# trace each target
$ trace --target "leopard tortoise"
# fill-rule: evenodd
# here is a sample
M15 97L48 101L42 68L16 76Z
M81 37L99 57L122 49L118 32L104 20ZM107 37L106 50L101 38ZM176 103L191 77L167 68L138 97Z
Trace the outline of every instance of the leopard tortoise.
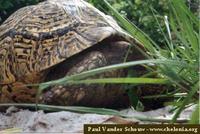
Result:
M134 42L138 45L138 41L129 37L110 16L106 15L88 3L83 0L47 0L36 5L28 6L20 9L11 15L0 27L0 103L11 102L35 102L37 88L28 86L27 84L39 83L57 79L66 76L101 67L108 65L115 64L123 62L129 48L129 44ZM121 86L109 84L105 85L95 85L58 85L52 86L43 92L39 100L41 103L65 105L107 106L124 105L127 100L127 96ZM95 76L96 77L116 77L126 75L126 70L118 70L105 73ZM133 55L130 60L136 60L142 57L139 51L134 48Z

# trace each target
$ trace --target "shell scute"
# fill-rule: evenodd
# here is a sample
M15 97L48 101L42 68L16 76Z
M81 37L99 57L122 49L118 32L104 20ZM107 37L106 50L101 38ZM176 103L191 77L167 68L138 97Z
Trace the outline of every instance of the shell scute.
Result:
M89 4L82 0L76 0L76 2L73 0L69 0L65 1L61 0L48 0L50 1L43 2L37 5L25 7L17 11L6 20L0 27L0 70L1 74L0 79L0 84L6 84L11 83L17 79L24 76L24 77L29 76L32 74L38 73L55 65L65 60L69 57L78 53L94 45L108 37L113 35L117 33L118 27L113 28L112 24L116 22L108 23L107 16Z

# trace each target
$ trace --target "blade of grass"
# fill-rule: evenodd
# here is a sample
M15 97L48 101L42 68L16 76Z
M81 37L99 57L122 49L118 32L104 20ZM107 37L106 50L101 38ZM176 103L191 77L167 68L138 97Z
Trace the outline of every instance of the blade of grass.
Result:
M160 119L149 117L143 115L139 116L135 116L124 114L121 112L116 110L103 108L96 108L86 107L68 106L56 106L50 105L38 104L38 109L48 111L68 111L82 113L91 113L107 115L121 116L122 117L131 119L132 118L137 119L141 121L159 122L164 122L168 123L172 120L168 119ZM35 108L36 105L35 104L21 103L2 103L4 104L0 104L0 107L4 107L13 106L29 108ZM184 120L177 120L177 123L183 123L189 121L186 119L182 119Z
M196 107L194 112L192 113L191 120L190 119L189 124L200 124L200 120L199 116L200 112L200 109L199 102Z
M22 129L20 128L11 128L7 129L0 131L0 134L17 134L22 133Z
M149 36L147 35L136 26L132 23L130 22L121 15L105 0L102 1L105 3L105 4L110 10L123 26L131 35L133 37L134 37L139 40L139 42L145 46L146 49L147 47L147 50L152 52L156 52L156 50L153 46L153 44L157 44L152 40L151 40Z
M108 66L100 68L95 69L77 74L71 76L67 76L63 78L56 80L43 83L39 84L40 91L41 90L43 90L48 87L52 85L61 84L65 84L67 81L72 80L80 80L87 77L98 74L108 71L124 68L137 65L146 64L154 63L155 64L169 64L179 66L188 67L193 69L197 67L191 66L185 63L180 61L164 60L142 60L140 61L136 61L124 63L113 65ZM31 84L33 85L28 85L31 86L38 86L38 84Z
M198 89L199 91L199 81L192 89L189 93L187 97L186 97L182 103L182 104L178 109L172 119L171 123L175 123L180 114L183 110L184 108L191 99L194 94L197 93Z
M160 94L156 95L146 96L140 97L143 99L147 99L160 98L166 98L179 97L177 98L181 97L185 97L188 95L185 93L180 93L178 94Z
M184 2L185 1L179 0L171 0L169 1L175 5L175 7L179 6L179 7L183 13L187 14L188 16L189 18L190 16L190 20L198 27L199 21L197 17L191 12Z
M153 17L154 17L156 21L163 36L166 42L168 49L169 47L168 51L173 50L172 47L173 49L172 45L164 32L157 18L155 13L157 13L157 11L151 7L150 6L151 13L152 11ZM159 51L160 51L160 50L159 49Z
M67 82L67 83L72 84L104 84L108 83L113 84L167 84L170 82L166 79L158 78L103 78L101 79L91 79L72 81Z
M175 16L178 23L179 28L180 28L182 33L184 33L184 36L181 37L186 37L192 47L192 49L196 52L194 53L198 53L198 38L197 40L196 36L193 31L196 31L193 29L193 25L192 25L190 20L186 13L187 12L191 12L186 8L185 7L183 1L179 0L172 0L170 1L171 5L171 6L173 10L172 9L174 16L174 18Z

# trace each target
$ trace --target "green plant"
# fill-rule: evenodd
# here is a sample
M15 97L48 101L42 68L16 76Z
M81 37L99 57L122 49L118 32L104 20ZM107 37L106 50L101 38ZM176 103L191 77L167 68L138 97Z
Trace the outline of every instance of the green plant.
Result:
M158 32L156 29L159 29L159 37L154 38L152 39L135 25L126 19L124 17L128 15L124 12L121 11L122 15L106 1L104 0L103 3L106 7L124 28L133 38L136 38L143 44L149 55L150 60L138 61L134 61L105 67L92 70L75 75L71 76L67 76L61 79L44 83L39 84L40 90L38 94L47 87L56 84L76 84L85 83L83 84L100 83L98 84L107 83L107 79L94 79L96 80L86 79L90 76L107 71L115 69L123 68L132 66L144 64L148 67L150 63L155 65L157 68L150 68L157 73L158 78L151 78L147 77L141 78L111 78L109 83L116 83L143 84L146 82L153 84L164 84L173 86L175 89L175 91L169 93L170 97L175 97L174 103L176 112L171 122L176 122L177 118L183 109L192 103L196 103L198 98L197 90L199 90L199 79L198 75L199 61L198 48L199 50L198 29L198 20L188 8L182 0L171 0L163 4L167 4L167 8L169 11L167 14L168 17L164 17L163 14L158 14L159 12L153 6L148 9L148 13L151 12L151 19L150 21L154 20L152 26L156 25L157 28L153 28L154 32ZM160 45L158 39L160 39L160 36L162 36L162 41L163 45ZM140 2L137 4L141 5L140 0L136 0L133 2ZM122 8L120 4L119 4L114 7ZM111 115L116 113L111 111ZM87 112L92 109L87 109L86 112ZM39 105L39 106L47 107L43 105ZM31 85L34 86L39 86L37 85ZM94 0L89 0L94 2ZM158 23L161 21L163 23Z
M111 115L120 116L124 118L128 118L129 120L133 119L135 122L135 119L137 119L141 121L157 122L168 123L171 121L168 119L164 119L160 118L160 119L150 117L143 115L130 115L132 116L123 113L117 110L102 108L83 107L75 106L62 106L46 105L42 104L34 105L36 104L19 103L6 103L4 104L0 104L0 107L15 106L23 107L28 108L34 109L34 107L37 111L39 109L41 110L54 112L57 111L68 111L82 113L91 113L107 115ZM189 120L182 119L177 120L178 123L185 123ZM19 129L11 129L11 131L19 131Z
M146 33L153 39L158 43L161 45L163 45L166 43L165 42L159 27L154 20L154 17L151 11L150 7L152 7L157 10L160 14L158 15L157 16L160 22L160 24L162 28L162 30L166 30L164 22L162 19L162 16L169 13L169 9L167 5L167 0L144 0L146 1L138 0L108 0L108 1L112 6L115 9L124 17L131 21L132 22L143 31ZM92 3L97 7L102 10L106 12L110 11L109 10L106 6L105 3L100 2L102 1L94 0L88 0Z
M90 84L91 80L83 80L90 76L99 73L111 70L116 69L127 67L140 64L146 64L151 63L155 64L158 68L154 68L160 78L159 80L163 81L168 80L164 83L174 87L175 91L171 92L172 96L178 93L186 93L188 96L181 96L174 100L175 114L171 121L172 123L176 122L179 115L183 109L192 103L196 103L198 99L199 82L198 71L199 66L198 43L199 43L198 36L198 30L196 30L198 27L198 19L193 14L187 7L183 1L179 0L170 0L168 4L170 11L169 21L167 17L163 17L167 31L168 32L163 31L158 22L158 25L166 42L166 46L162 47L153 40L136 26L128 21L118 12L105 0L104 3L120 23L132 37L138 39L144 46L149 54L149 56L151 59L143 61L136 61L109 66L85 72L75 75L66 77L59 80L49 82L40 84L40 89L43 90L47 87L53 84L69 84L71 83L76 84L85 83ZM115 78L109 83L135 83L142 84L138 80L141 78ZM105 83L105 79L96 79L91 83ZM159 22L156 16L156 12L152 7L152 11L155 21ZM172 39L172 33L174 37ZM145 78L142 79L145 80Z
M199 124L200 122L199 113L200 115L200 109L199 102L196 106L195 110L192 114L191 119L189 122L191 124Z
M188 103L190 103L189 100L193 100L194 103L198 99L199 81L198 73L199 63L199 57L198 53L199 47L198 42L199 44L198 35L198 19L194 15L187 7L183 1L179 0L171 0L168 2L168 6L171 12L170 11L169 22L166 16L164 20L168 32L166 34L162 29L158 22L158 24L166 42L166 46L164 48L162 47L145 34L133 24L128 21L113 8L108 2L104 0L104 2L113 14L127 31L133 38L137 38L144 46L150 54L151 58L158 59L168 60L170 59L175 62L181 62L187 64L188 66L174 65L171 64L157 65L160 76L166 78L175 86L177 92L184 92L188 94L186 98L176 99L177 102L181 100L181 105L176 108L178 108L171 122L175 122L181 112ZM157 12L152 8L152 12L156 21L159 22L156 15ZM195 68L191 70L189 66ZM172 39L172 33L174 37Z

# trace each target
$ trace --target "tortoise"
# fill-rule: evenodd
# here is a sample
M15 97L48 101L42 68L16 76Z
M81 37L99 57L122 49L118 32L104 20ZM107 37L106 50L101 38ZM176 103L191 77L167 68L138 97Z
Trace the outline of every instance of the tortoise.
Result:
M39 83L57 79L62 77L105 66L124 62L124 59L131 44L138 46L133 48L132 56L128 56L128 59L133 60L143 59L144 57L137 48L142 46L137 40L130 37L127 33L123 31L113 18L103 13L85 1L83 0L48 0L38 4L21 8L9 17L0 27L0 84L1 88L0 95L0 102L35 102L37 88L28 86L27 84ZM99 85L95 84L93 85L55 85L50 87L42 93L39 102L48 104L69 105L102 106L108 107L110 106L125 105L128 100L126 92L121 85L111 85L113 84ZM96 76L94 78L109 77L114 77L125 76L127 72L126 70L109 71Z

